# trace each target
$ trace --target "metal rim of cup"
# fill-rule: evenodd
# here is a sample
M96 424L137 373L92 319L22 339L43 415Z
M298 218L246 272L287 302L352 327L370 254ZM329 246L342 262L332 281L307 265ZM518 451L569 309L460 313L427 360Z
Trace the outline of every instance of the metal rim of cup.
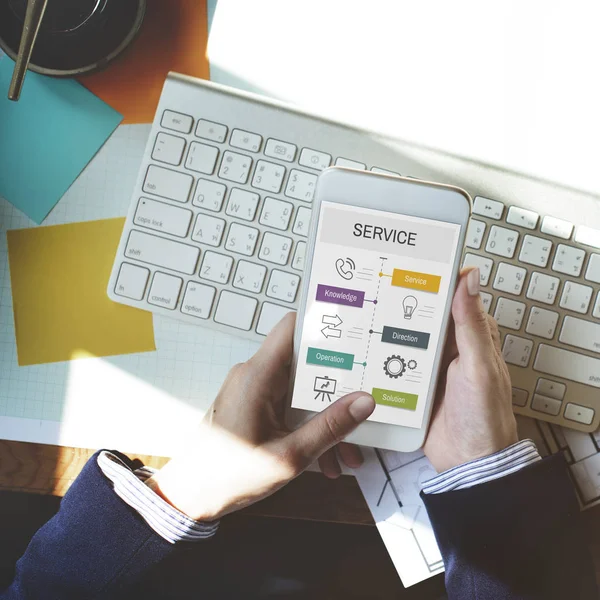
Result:
M138 6L134 22L129 32L122 42L108 55L95 63L74 69L64 70L41 67L31 62L29 63L28 70L44 75L59 77L72 77L91 73L99 70L105 67L116 58L132 43L139 33L146 11L146 0L138 0ZM0 47L13 61L16 60L18 52L16 52L6 44L2 37L0 37Z

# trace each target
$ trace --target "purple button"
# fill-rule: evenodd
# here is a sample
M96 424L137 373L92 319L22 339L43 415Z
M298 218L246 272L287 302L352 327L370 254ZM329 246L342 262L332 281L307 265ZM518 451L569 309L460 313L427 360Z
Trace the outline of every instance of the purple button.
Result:
M316 300L319 301L341 305L357 307L361 308L363 305L365 292L349 289L319 284L317 288Z

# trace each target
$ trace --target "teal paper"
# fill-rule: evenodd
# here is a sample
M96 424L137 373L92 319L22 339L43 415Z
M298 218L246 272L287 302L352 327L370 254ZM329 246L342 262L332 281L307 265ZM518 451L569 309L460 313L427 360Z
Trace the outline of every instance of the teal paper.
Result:
M8 89L14 65L13 61L5 55L0 54L0 195L10 202L37 223L41 223L122 120L121 115L74 80L47 77L31 72L27 73L20 99L17 103L7 100Z

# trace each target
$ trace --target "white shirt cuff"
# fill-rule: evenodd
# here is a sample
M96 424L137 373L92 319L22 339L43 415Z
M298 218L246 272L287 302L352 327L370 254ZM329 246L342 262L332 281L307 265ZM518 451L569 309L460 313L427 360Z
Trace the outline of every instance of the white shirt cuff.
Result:
M213 536L218 529L219 521L209 522L199 522L192 519L169 504L152 490L144 482L156 472L148 467L142 467L134 472L115 455L106 451L99 453L97 460L98 465L104 474L113 484L115 493L127 504L137 511L138 513L155 532L168 542L172 544L183 541L199 541Z
M505 449L488 456L477 459L450 469L425 482L422 489L424 493L429 494L439 493L468 488L477 485L500 478L517 471L541 459L535 443L530 439L517 442Z

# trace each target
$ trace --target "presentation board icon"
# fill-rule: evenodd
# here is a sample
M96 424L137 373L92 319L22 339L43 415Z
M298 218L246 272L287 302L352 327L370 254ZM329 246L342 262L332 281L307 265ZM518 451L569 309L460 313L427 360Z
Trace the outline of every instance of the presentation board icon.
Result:
M327 400L327 401L331 402L331 396L335 393L337 382L337 380L330 378L326 376L321 377L317 376L314 381L314 391L318 393L315 397L315 400L321 399L323 401Z
M356 266L354 260L348 257L346 258L338 258L335 263L335 267L337 272L342 278L346 280L350 280L354 277L354 273Z

